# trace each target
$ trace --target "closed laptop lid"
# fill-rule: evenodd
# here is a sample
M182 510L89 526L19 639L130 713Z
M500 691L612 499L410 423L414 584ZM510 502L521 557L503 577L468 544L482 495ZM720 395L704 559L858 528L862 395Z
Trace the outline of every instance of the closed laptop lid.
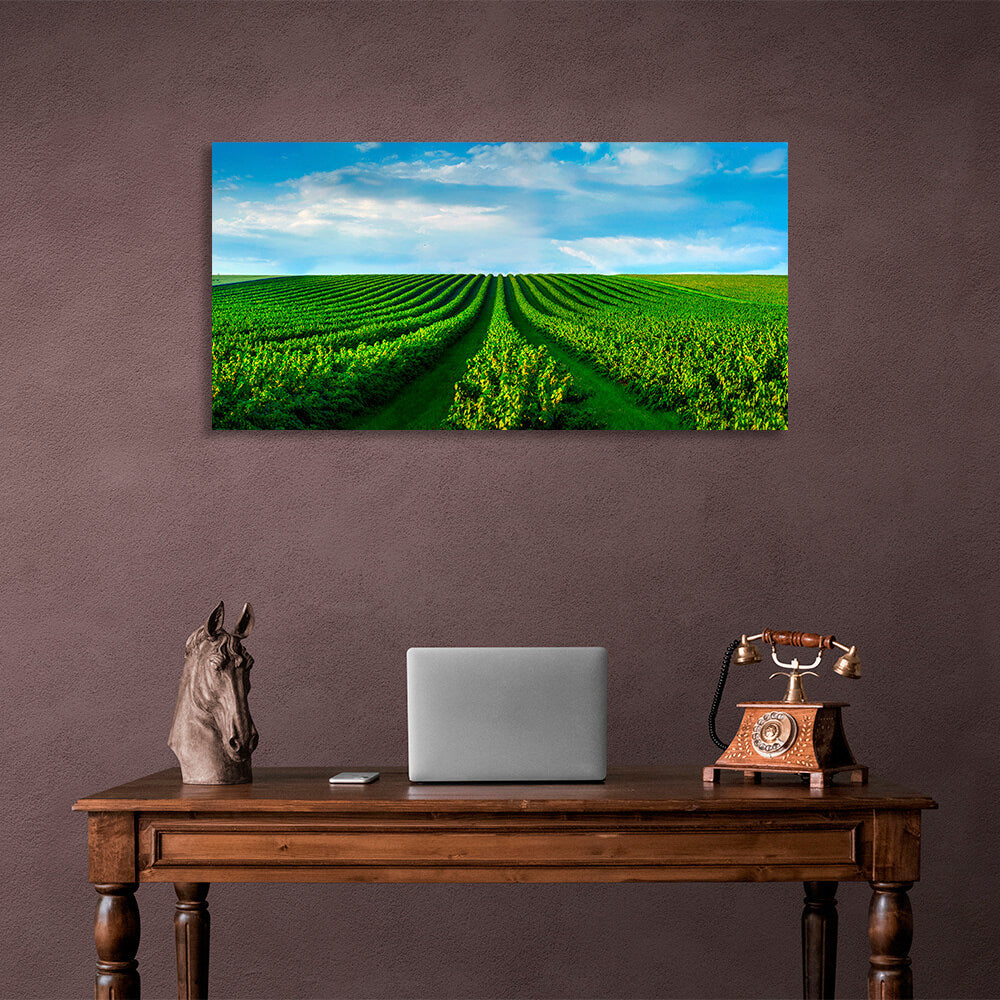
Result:
M409 778L414 781L602 781L606 775L606 739L607 651L600 647L418 647L407 651Z

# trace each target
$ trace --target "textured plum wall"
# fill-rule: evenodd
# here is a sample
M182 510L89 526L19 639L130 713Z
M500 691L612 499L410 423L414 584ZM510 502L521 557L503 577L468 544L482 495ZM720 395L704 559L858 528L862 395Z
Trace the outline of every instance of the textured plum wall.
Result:
M925 879L914 889L916 989L937 998L993 996L997 951L995 715L997 703L997 53L1000 7L988 4L538 3L2 4L2 380L2 628L4 996L63 997L90 992L94 894L86 882L85 819L68 811L77 796L174 763L165 745L186 636L220 598L257 607L253 711L262 739L255 763L354 766L405 761L404 649L411 644L605 644L611 652L610 761L703 763L715 757L703 723L723 648L737 629L773 625L834 630L860 645L867 677L851 689L830 674L817 687L855 702L847 716L856 754L881 774L934 794L943 806L925 822ZM209 414L209 153L211 140L375 139L788 139L791 165L791 429L784 433L212 433ZM213 887L213 993L227 997L753 997L797 994L800 886ZM172 993L172 889L141 888L144 933L139 958L148 997ZM841 992L864 991L867 887L841 889ZM736 676L726 702L773 691L760 669Z

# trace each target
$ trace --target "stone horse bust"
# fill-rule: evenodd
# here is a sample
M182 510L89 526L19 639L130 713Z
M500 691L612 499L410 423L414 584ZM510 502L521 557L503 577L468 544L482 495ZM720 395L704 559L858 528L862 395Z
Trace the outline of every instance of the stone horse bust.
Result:
M248 708L249 672L254 660L241 644L253 629L254 616L251 604L246 604L231 634L223 630L224 605L221 600L204 625L193 632L186 642L186 657L168 745L179 761L184 782L195 784L238 784L252 781L251 756L258 743L258 735Z

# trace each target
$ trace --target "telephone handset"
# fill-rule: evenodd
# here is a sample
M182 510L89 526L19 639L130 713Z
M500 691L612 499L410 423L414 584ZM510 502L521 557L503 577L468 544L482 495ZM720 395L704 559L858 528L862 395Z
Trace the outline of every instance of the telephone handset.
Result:
M843 646L831 635L785 630L765 629L759 634L734 640L728 647L709 716L709 732L714 743L724 751L714 765L704 769L704 781L717 782L722 770L743 771L746 779L759 783L762 772L796 773L808 777L813 788L829 784L837 773L850 772L852 782L867 782L868 768L855 763L844 733L841 712L845 702L806 702L802 683L802 676L818 676L813 669L820 665L824 651L835 647L844 652L833 665L834 672L851 680L861 676L856 647ZM775 664L786 669L770 674L789 678L782 701L739 703L745 714L731 743L725 744L716 733L716 717L734 654L737 666L761 663L761 656L753 642L759 639L771 645L771 657ZM817 654L812 663L801 665L797 657L786 663L777 657L777 645L817 649Z

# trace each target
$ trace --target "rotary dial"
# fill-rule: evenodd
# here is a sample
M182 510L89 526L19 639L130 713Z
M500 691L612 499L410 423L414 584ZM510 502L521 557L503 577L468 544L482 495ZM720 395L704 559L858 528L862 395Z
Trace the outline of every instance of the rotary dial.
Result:
M772 711L764 714L755 723L752 734L752 742L755 749L761 756L770 758L782 755L792 746L797 735L797 724L795 719L787 713L779 711Z

